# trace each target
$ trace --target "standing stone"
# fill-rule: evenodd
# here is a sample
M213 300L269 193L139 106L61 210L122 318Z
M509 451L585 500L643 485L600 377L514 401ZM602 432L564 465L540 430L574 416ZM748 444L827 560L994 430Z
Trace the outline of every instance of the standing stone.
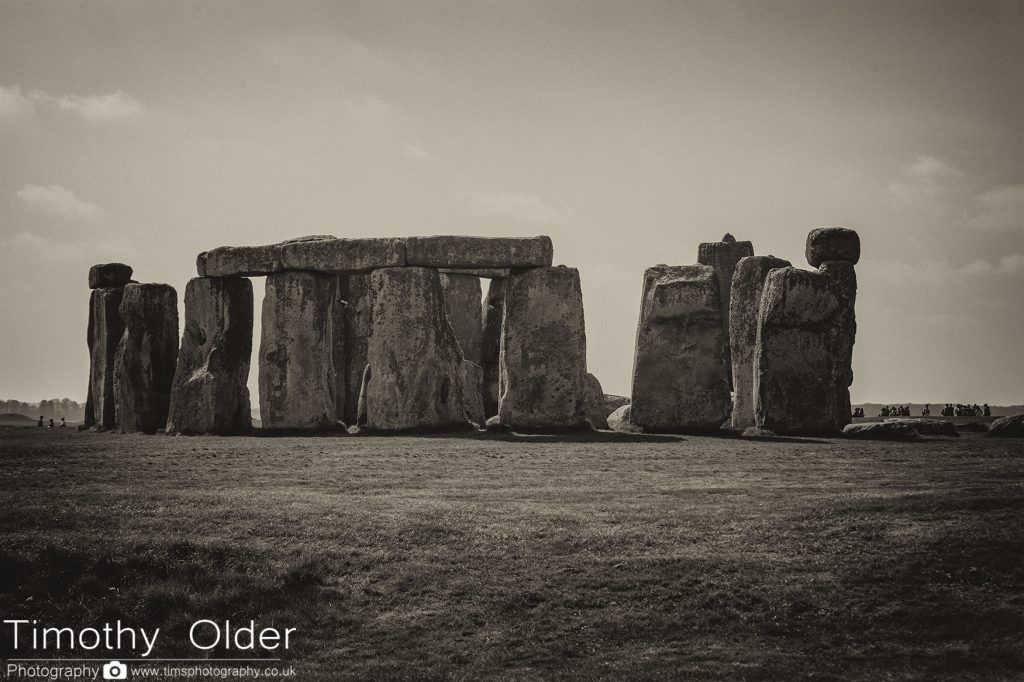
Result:
M282 272L267 276L262 312L262 335L259 353L259 381L261 420L264 429L320 429L336 425L334 398L335 381L332 338L333 331L332 308L336 296L337 278L331 275L321 275L305 272Z
M346 317L347 302L345 298L348 284L346 275L337 275L334 292L335 297L332 303L331 313L332 335L332 353L334 412L336 421L341 422L347 425L352 423L346 417L347 408L346 403L348 390L346 368L346 351L345 347L347 322Z
M608 423L607 418L609 413L606 409L606 404L602 386L596 376L588 372L585 377L585 408L588 420L593 428L598 429L608 429Z
M480 278L473 276L454 274L441 274L440 278L444 299L446 313L461 348L464 358L475 363L480 364L483 331Z
M840 415L834 366L834 343L831 330L843 305L834 279L826 273L784 267L770 272L766 278L760 306L754 362L754 408L757 427L782 435L836 434L849 420L849 411Z
M644 290L635 351L630 418L634 424L649 432L670 432L717 429L729 418L731 405L722 318L723 314L718 277L714 268L706 265L674 266L659 265L646 270L644 278Z
M729 311L729 329L734 397L731 425L737 431L755 425L753 390L754 353L756 344L758 314L765 278L772 269L791 266L791 262L770 256L745 256L737 264L732 281Z
M370 274L352 274L342 279L345 289L338 296L345 302L342 314L344 322L344 336L343 343L345 396L344 400L343 421L348 424L358 423L358 408L364 370L367 364L368 345L371 334L372 301L371 299Z
M107 287L119 287L124 286L131 282L133 271L132 267L122 263L95 264L90 268L88 278L90 289L95 289Z
M87 382L86 399L83 418L83 422L79 429L87 429L95 426L95 413L92 392L92 372L90 367L90 375ZM87 344L91 366L94 342L95 326L94 312L95 302L97 295L93 290L90 294L87 333Z
M372 372L365 396L367 416L366 425L371 430L394 431L418 429L467 428L462 357L458 342L446 315L439 273L435 269L416 267L376 269L371 275L373 325L368 348L368 364Z
M721 242L701 243L698 250L698 264L713 266L718 278L719 286L720 308L722 315L723 336L725 343L725 353L726 363L730 370L728 380L731 389L732 384L729 335L731 286L736 265L740 259L754 255L751 241L743 241L737 242L731 234L726 233Z
M194 278L188 282L185 292L185 325L177 362L166 429L167 433L198 434L235 434L248 432L252 428L249 391L247 386L252 348L253 316L253 292L251 280L244 278Z
M98 429L112 429L116 427L114 388L114 369L116 352L125 328L119 310L125 290L124 287L94 288L91 301L92 305L91 317L93 324L90 375L90 392L93 402L95 425Z
M832 278L836 285L835 290L840 307L828 331L828 341L832 362L832 380L835 393L835 412L837 419L837 427L841 428L850 423L852 410L849 388L853 382L852 357L856 331L855 306L857 283L855 268L851 261L828 260L820 263L819 271Z
M486 418L484 414L483 393L483 370L479 365L468 360L463 361L463 373L466 417L480 428L486 426Z
M486 297L482 304L482 327L481 364L484 374L484 404L485 414L488 418L497 415L498 411L501 331L504 312L504 300L506 279L492 279L489 284Z
M125 328L116 352L113 382L117 426L125 433L137 432L152 433L164 429L166 425L178 351L178 321L177 292L169 284L127 284L119 309Z
M500 351L500 392L498 414L501 423L512 428L541 429L579 428L587 425L585 409L586 343L583 305L579 273L575 268L559 266L523 270L507 279Z

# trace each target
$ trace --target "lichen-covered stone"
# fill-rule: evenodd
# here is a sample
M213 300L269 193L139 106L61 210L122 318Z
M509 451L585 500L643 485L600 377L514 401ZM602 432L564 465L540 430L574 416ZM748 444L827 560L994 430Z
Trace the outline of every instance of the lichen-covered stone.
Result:
M173 383L166 430L168 434L236 434L249 432L252 428L249 390L247 385L251 359L254 309L252 282L244 278L194 278L188 282L185 292L185 322Z
M125 328L119 310L125 290L124 286L94 289L91 296L92 342L90 364L90 394L92 398L95 425L96 429L114 429L117 425L115 412L114 377L115 355Z
M500 390L498 413L502 423L514 428L543 429L581 428L587 425L585 409L586 343L583 305L579 274L577 269L560 266L523 270L509 277L506 285L500 354Z
M311 240L281 245L280 253L281 268L285 270L298 270L331 273L355 273L368 272L377 268L402 266L406 264L404 240L394 238L337 239L332 238Z
M723 336L725 341L725 353L726 363L730 370L728 379L732 387L730 348L730 342L729 338L731 286L736 266L740 259L754 255L751 241L737 241L728 232L720 242L700 243L698 251L698 263L713 267L718 277L720 306L722 317Z
M115 422L122 432L152 433L165 429L178 350L178 319L177 294L174 288L165 284L130 284L124 287L124 293L119 309L125 328L115 355L113 384L115 403Z
M481 237L452 235L445 236L409 237L405 239L407 264L411 266L423 266L437 268L522 268L551 266L553 251L551 239L547 235L529 238Z
M827 227L812 230L807 236L805 255L808 263L814 267L819 267L822 262L831 260L845 261L855 265L860 259L860 244L859 235L855 231L840 227Z
M631 421L647 432L673 432L717 429L729 418L731 405L718 278L713 267L704 265L678 266L659 265L645 270L643 296L637 333L632 386Z
M485 413L488 418L496 415L498 411L501 330L504 311L505 279L493 279L489 282L486 297L482 303L481 365L484 372L484 383L483 388Z
M280 244L257 246L224 246L201 252L197 257L197 274L202 277L215 277L262 276L281 271L280 254Z
M368 350L368 363L372 372L366 394L367 428L380 431L397 431L417 429L469 428L465 410L463 359L455 334L446 316L439 274L435 269L415 267L378 269L371 274L372 328Z
M755 425L753 390L753 371L759 309L765 278L772 269L790 266L789 261L770 256L748 256L740 259L736 266L732 280L729 312L731 360L734 398L730 425L738 431Z
M838 317L844 307L841 290L833 278L825 273L786 267L771 271L766 278L760 307L754 365L754 408L757 425L781 435L837 434L850 421L850 409L843 406L837 382L837 356L841 354L833 333Z
M325 429L336 425L334 398L335 378L333 363L333 307L337 292L337 277L303 272L280 272L268 276L262 310L262 334L259 352L259 379L261 420L263 429Z
M446 314L461 348L464 358L479 365L481 360L483 328L481 298L481 285L479 277L465 275L441 273L440 278L444 300Z
M131 282L133 271L132 267L122 263L95 264L90 268L88 276L89 288L94 289L109 287L117 287L124 286Z

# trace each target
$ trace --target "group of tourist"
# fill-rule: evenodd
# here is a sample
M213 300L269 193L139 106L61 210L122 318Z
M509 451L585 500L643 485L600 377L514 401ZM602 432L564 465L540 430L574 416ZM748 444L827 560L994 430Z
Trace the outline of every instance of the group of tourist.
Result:
M910 405L894 405L892 406L883 406L880 411L879 416L886 417L907 416L907 417L911 416ZM923 417L929 415L929 407L926 405L922 413Z
M991 410L988 404L980 406L976 404L946 404L942 411L942 416L971 417L982 416L987 417L991 417Z
M44 417L41 415L39 418L37 423L38 427L44 427ZM48 428L55 428L54 418L49 418ZM65 417L61 417L60 422L60 427L65 427L67 426Z

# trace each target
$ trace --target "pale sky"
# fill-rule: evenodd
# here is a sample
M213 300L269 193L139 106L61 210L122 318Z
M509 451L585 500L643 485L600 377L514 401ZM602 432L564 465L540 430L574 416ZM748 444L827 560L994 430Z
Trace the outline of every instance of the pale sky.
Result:
M700 241L716 241L727 231L801 267L807 231L834 224L858 230L862 239L852 400L1024 403L1024 13L1021 2L727 2L272 2L0 2L0 399L84 398L87 374L88 267L115 259L133 265L138 280L170 283L182 295L199 251L220 245L269 243L300 235L328 233L341 237L430 234L551 235L557 261L581 269L590 365L608 392L628 395L643 269L654 264L693 264Z

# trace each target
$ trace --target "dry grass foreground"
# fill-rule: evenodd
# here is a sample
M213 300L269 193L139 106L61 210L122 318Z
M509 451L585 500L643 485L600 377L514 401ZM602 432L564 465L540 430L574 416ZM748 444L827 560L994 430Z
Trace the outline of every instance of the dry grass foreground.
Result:
M810 440L773 441L604 434L578 438L541 436L233 438L181 438L86 434L68 430L22 428L0 432L0 612L79 628L117 620L162 630L155 656L193 655L184 631L195 619L212 618L299 627L297 645L288 656L304 679L655 678L723 679L1019 679L1024 673L1024 458L1022 441L971 437L904 444Z

